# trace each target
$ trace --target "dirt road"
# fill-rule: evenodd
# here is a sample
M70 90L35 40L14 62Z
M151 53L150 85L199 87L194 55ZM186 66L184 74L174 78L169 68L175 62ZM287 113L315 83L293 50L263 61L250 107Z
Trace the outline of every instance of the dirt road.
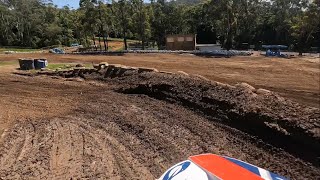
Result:
M176 103L172 103L141 94L131 93L122 93L115 90L124 85L115 81L93 81L89 80L54 78L41 76L33 77L28 77L11 74L12 66L0 74L0 121L2 130L0 152L0 179L75 179L79 178L88 179L154 179L160 176L167 168L191 155L202 153L214 153L234 157L276 172L292 179L315 179L320 176L319 167L270 144L265 142L259 138L213 120L209 117Z
M160 70L173 72L180 71L184 71L191 74L199 74L209 79L225 83L234 84L240 82L246 82L256 87L268 89L279 93L283 96L300 103L320 108L320 59L317 57L306 57L289 59L277 58L268 58L260 56L246 57L218 58L208 58L189 55L157 54L127 54L123 56L118 56L66 55L40 54L12 54L8 55L0 54L0 61L12 61L16 62L18 58L25 57L33 57L35 58L44 57L48 59L50 63L72 62L89 63L97 63L106 61L110 63L121 64L140 67L142 66L156 68Z

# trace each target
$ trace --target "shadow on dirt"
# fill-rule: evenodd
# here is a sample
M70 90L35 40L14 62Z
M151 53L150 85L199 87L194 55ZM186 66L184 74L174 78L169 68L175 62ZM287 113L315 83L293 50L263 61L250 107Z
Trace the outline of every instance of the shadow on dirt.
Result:
M320 145L318 139L312 136L307 132L297 126L291 116L285 116L290 113L291 108L286 108L286 101L282 102L277 100L277 96L271 96L266 99L272 102L255 101L254 98L250 98L250 93L242 92L239 90L230 90L219 87L209 87L205 85L197 84L187 87L182 88L176 87L182 84L171 85L163 82L152 84L149 83L145 84L139 84L132 87L120 89L118 92L126 94L142 94L153 98L183 105L185 107L201 114L214 121L217 121L224 124L260 138L264 141L276 147L284 149L291 154L311 163L316 166L319 166L319 159ZM319 118L319 112L315 110L314 114L310 113L308 118ZM303 114L295 114L301 118L301 122L303 122L304 112L300 112ZM279 107L274 108L271 112L267 109L277 104ZM235 100L231 99L233 95ZM219 89L221 90L214 90L214 88ZM213 96L209 95L213 92ZM299 113L299 111L293 110L294 111Z
M157 99L181 105L203 115L207 118L240 130L254 136L257 136L266 142L276 147L285 149L288 152L319 167L320 147L320 134L319 129L320 109L308 107L296 103L286 99L265 89L256 89L249 85L239 85L233 86L208 80L200 76L190 76L187 74L177 74L161 72L155 69L129 67L113 64L108 65L102 65L97 69L76 69L64 71L39 72L38 75L61 76L67 78L79 77L90 80L100 80L115 84L118 88L115 91L126 94L142 94Z

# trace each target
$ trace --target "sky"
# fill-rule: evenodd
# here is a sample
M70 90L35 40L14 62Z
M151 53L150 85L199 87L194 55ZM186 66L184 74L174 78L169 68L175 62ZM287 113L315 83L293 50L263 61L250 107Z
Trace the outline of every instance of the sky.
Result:
M56 5L58 5L58 7L62 7L66 5L69 5L69 7L78 8L79 6L79 0L53 0L53 3Z

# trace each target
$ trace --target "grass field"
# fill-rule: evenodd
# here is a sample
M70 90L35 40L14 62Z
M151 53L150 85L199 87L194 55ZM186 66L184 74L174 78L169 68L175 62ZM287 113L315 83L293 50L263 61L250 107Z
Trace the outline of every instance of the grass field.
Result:
M47 67L47 69L53 70L60 69L69 69L74 67L78 64L76 63L50 63ZM91 68L92 66L92 64L88 63L86 63L81 65L85 66L83 67Z

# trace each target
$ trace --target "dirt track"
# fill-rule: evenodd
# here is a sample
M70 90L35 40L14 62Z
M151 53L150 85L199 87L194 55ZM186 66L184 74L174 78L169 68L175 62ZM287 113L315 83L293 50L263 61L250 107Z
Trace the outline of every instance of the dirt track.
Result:
M12 54L8 55L0 54L0 61L12 61L17 62L17 59L23 57L33 57L35 58L44 57L48 59L50 63L63 63L68 62L93 63L106 62L139 67L143 66L171 72L184 71L191 74L199 74L207 78L212 80L230 84L234 84L240 82L246 82L256 87L261 88L269 89L282 95L282 96L303 104L315 107L320 108L320 58L316 57L307 57L289 59L277 58L270 58L258 56L248 57L216 58L208 58L189 55L155 54L127 54L123 56L118 56L66 55L42 54Z
M15 66L0 66L0 179L75 179L79 178L98 179L154 179L160 176L167 168L191 155L203 153L213 153L234 157L262 167L293 179L316 179L320 177L318 144L320 135L319 127L320 115L319 109L310 108L284 100L280 97L251 98L251 93L215 87L202 80L175 79L170 76L154 75L131 76L100 81L75 78L66 79L59 77L36 76L30 77L12 74ZM251 62L255 57L244 59L213 59L176 55L157 55L154 62L150 61L150 55L115 57L87 56L67 56L45 55L54 62L98 62L105 61L135 66L156 67L161 70L175 71L183 70L189 73L201 74L210 79L233 83L245 80L257 87L269 87L296 101L317 106L319 94L317 80L319 74L318 63L302 60L282 62L278 60ZM15 60L17 55L0 55L0 60ZM297 97L295 93L302 96Z
M20 76L11 74L12 68L7 68L0 76L0 123L4 126L0 127L2 145L0 147L0 179L28 179L32 178L43 179L74 179L79 178L100 179L153 179L159 177L167 168L191 155L209 152L238 158L271 170L293 179L317 179L320 175L319 166L299 158L299 154L292 155L285 150L273 146L259 138L213 120L212 117L187 108L179 103L174 103L167 100L160 100L149 95L139 94L132 92L124 94L117 90L131 88L130 81L134 79L98 81L75 79L52 78L39 76L35 77ZM1 131L3 127L7 129L3 134Z

